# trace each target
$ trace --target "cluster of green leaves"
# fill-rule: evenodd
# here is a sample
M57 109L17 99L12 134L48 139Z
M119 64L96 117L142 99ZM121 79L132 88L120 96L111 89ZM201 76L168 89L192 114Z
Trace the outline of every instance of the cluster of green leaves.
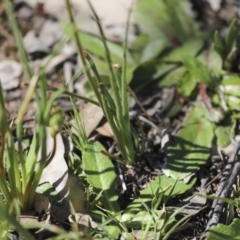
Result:
M239 95L239 90L240 83L239 70L239 40L240 28L236 19L231 22L225 37L222 37L217 30L214 35L214 40L213 47L203 48L203 39L188 38L177 47L170 46L169 51L165 51L167 45L149 41L149 47L145 49L144 55L140 58L144 60L135 73L133 81L133 86L142 86L136 90L140 91L143 87L139 82L143 73L144 78L148 78L149 83L160 86L176 86L179 93L187 100L195 101L199 93L197 87L206 87L202 93L202 102L195 104L185 120L173 144L169 145L167 168L170 172L170 176L176 179L183 179L193 172L195 172L199 166L205 164L210 154L212 143L216 144L220 147L226 147L230 142L230 138L234 135L234 131L236 124L236 119L239 119L240 102ZM230 226L225 226L221 224L211 231L207 239L219 239L234 238L239 235L237 224L238 220L235 218ZM239 200L222 199L230 204L237 205ZM155 11L151 8L149 5L149 11ZM179 107L177 112L175 108L175 115L180 109ZM151 17L148 21L152 21ZM142 21L142 25L146 24Z
M132 47L132 55L135 60L135 68L131 85L135 90L139 92L147 86L152 85L161 87L168 86L176 86L179 93L187 100L195 100L199 93L198 86L207 87L203 92L203 101L194 105L186 119L181 130L173 143L168 149L168 161L166 166L171 177L165 182L164 177L157 178L158 184L153 188L154 182L150 183L146 189L141 192L140 198L133 201L122 214L120 214L115 187L116 175L112 172L114 167L107 157L100 154L105 149L98 143L89 143L86 149L91 151L83 151L83 165L87 179L98 195L97 200L90 204L92 213L97 219L102 215L102 222L111 219L106 228L110 230L114 227L119 230L110 236L117 239L120 231L127 231L124 226L136 229L143 229L143 236L147 236L148 232L153 230L155 236L168 238L177 226L174 215L169 214L168 210L164 208L158 210L159 204L163 201L168 201L162 196L166 196L166 189L176 189L177 195L190 189L196 179L194 177L190 185L182 186L182 180L197 170L201 165L205 164L210 154L213 142L216 138L218 146L225 147L230 141L230 137L233 133L235 122L231 111L239 109L239 102L236 88L239 84L238 77L224 71L221 66L228 54L220 55L222 59L210 48L203 48L205 37L199 30L192 17L184 18L182 12L187 1L182 1L177 4L173 1L158 1L152 0L150 5L141 0L137 6L136 14L139 19L141 31L145 34L138 37ZM228 45L228 50L223 50L228 53L235 47L236 37L232 32L238 29L235 20L231 25L227 34L232 39ZM98 77L95 83L96 88L103 90L106 96L104 101L108 102L111 112L113 106L106 90L102 89L103 81ZM169 115L174 116L182 109L181 104L176 101L169 111ZM104 208L104 213L92 206L99 200ZM117 88L110 84L113 93ZM95 66L90 58L90 67ZM101 95L101 91L95 91L96 95ZM215 33L215 51L217 43ZM231 91L236 89L234 97ZM94 68L94 72L97 77L98 73ZM176 14L168 14L170 10ZM155 196L159 201L155 203ZM158 28L165 25L169 27ZM116 224L112 225L115 218ZM171 192L170 196L176 196ZM161 223L156 225L157 220ZM82 33L78 33L80 38ZM136 215L140 208L140 213ZM171 227L173 231L169 231ZM220 41L220 36L217 40Z
M0 134L1 138L0 157L0 209L1 213L0 220L0 233L1 239L6 239L10 230L17 230L23 236L28 239L34 239L19 223L15 218L20 218L21 213L32 209L33 205L33 200L36 192L38 192L38 185L44 168L50 159L47 155L46 136L46 128L49 124L51 131L51 135L54 139L56 135L61 131L62 121L62 112L57 107L53 112L52 106L55 101L63 92L63 90L56 91L49 100L47 97L47 90L45 74L43 68L34 74L31 72L25 51L23 46L21 34L13 12L12 3L8 0L4 0L5 7L17 46L22 63L24 67L25 74L28 80L29 87L20 108L16 119L9 123L3 95L2 87L0 84ZM35 118L36 124L35 132L32 140L25 143L23 136L24 129L22 124L24 115L28 108L30 102L33 97L36 102L38 111ZM14 127L16 130L16 134L14 134Z
M214 43L214 48L221 58L223 63L222 65L223 69L232 72L239 72L238 60L240 55L240 52L239 47L240 49L239 40L239 26L237 23L237 19L236 19L234 20L233 20L224 39L222 39L218 31L215 32L214 39L215 45Z
M176 215L180 213L181 209L173 214L169 213L167 209L158 210L160 204L167 201L167 199L182 193L188 190L194 185L195 179L188 184L162 176L150 183L146 189L141 192L140 198L135 200L122 214L117 200L119 195L115 192L117 178L112 161L107 156L102 154L105 150L103 146L97 142L85 142L82 146L80 141L78 145L82 152L82 158L84 175L97 197L91 201L89 197L88 207L88 211L95 221L101 222L109 237L113 239L118 239L121 232L127 234L128 238L132 239L136 229L142 229L143 233L142 239L148 235L151 230L155 237L163 237L166 239L181 225L191 216L186 216L182 221L176 224ZM132 134L121 137L118 132L125 134L129 129L125 127L129 124L129 121L126 91L127 91L127 84L125 69L123 68L122 78L119 69L113 69L110 55L113 44L105 40L99 20L93 9L92 9L102 37L101 43L106 55L102 56L98 49L94 55L104 58L109 67L110 78L109 83L112 98L106 88L105 83L96 68L95 64L88 54L83 52L82 48L86 46L87 49L89 45L85 40L87 35L78 31L72 17L73 29L71 33L70 28L66 29L67 34L76 42L85 67L85 71L99 104L102 108L113 130L115 138L123 158L129 163L133 163L134 158L129 153L125 154L124 144L130 149L130 145L125 143L132 138ZM126 56L127 49L125 40L124 56ZM94 78L90 75L89 68L94 74ZM123 67L127 65L125 57ZM69 11L71 16L70 4L68 4ZM99 39L93 37L98 44ZM85 59L88 61L89 65L85 64ZM136 146L133 151L136 155ZM141 212L136 216L140 208ZM90 51L95 51L91 47ZM122 109L124 105L127 109ZM125 142L120 140L125 138ZM110 51L107 49L110 45ZM161 222L156 225L159 220ZM129 228L133 229L129 232ZM118 112L120 110L124 113Z
M1 133L1 144L0 167L1 171L0 176L0 191L1 195L0 202L0 208L5 211L0 217L0 224L2 229L20 229L19 223L14 224L12 228L10 227L14 221L11 216L20 217L22 211L32 210L34 195L38 190L38 184L47 161L52 160L47 157L46 144L46 126L48 126L51 107L55 99L59 96L59 92L53 95L48 101L44 75L39 76L38 72L31 79L26 97L22 104L16 120L9 125L3 98L2 89L0 85L0 108L1 114L0 119ZM36 130L33 139L26 149L24 147L22 135L23 131L22 122L22 118L33 95L34 95L39 111L36 117ZM50 124L52 128L52 136L54 137L60 129L59 130L60 125L57 116L59 112L55 112L50 120ZM16 123L16 138L13 134L13 130L10 128ZM27 238L26 231L23 231L24 234ZM36 91L37 87L39 87L40 91Z
M137 230L141 230L141 239L146 239L149 235L153 238L160 239L167 239L192 216L187 214L180 222L176 220L177 214L181 214L182 207L173 213L164 205L168 200L190 190L196 181L195 177L187 184L182 181L197 170L199 166L204 164L209 156L212 144L215 138L218 145L224 147L229 143L229 137L233 132L234 122L238 115L231 115L233 110L240 111L239 88L239 77L230 73L236 70L236 60L239 55L237 40L239 33L239 28L235 20L230 26L226 36L223 40L217 32L214 37L214 48L220 57L211 49L203 50L204 35L200 31L192 16L185 17L187 0L179 1L140 0L135 11L135 15L143 34L138 37L133 45L130 53L127 49L127 37L123 48L117 44L105 39L100 22L94 10L89 2L101 34L101 39L78 31L71 12L70 1L66 1L73 26L64 27L66 34L76 42L84 65L84 73L88 76L89 82L96 96L97 101L85 98L69 92L65 89L59 89L47 88L44 77L41 71L32 77L22 43L21 35L17 26L9 0L4 0L25 71L29 79L29 93L20 110L17 120L17 134L18 150L14 145L14 138L7 121L2 94L0 94L0 128L2 140L0 155L0 191L2 195L0 203L0 209L2 216L1 229L15 229L28 239L32 239L28 232L22 227L12 215L19 216L21 211L31 208L33 197L36 191L41 191L37 186L47 158L46 153L46 126L48 122L52 127L52 136L59 132L62 124L61 111L57 107L50 122L48 117L54 100L62 94L66 94L73 98L81 98L101 107L107 119L111 126L123 160L131 164L135 161L139 148L136 134L129 121L129 110L127 92L127 84L133 75L132 87L137 91L151 85L162 87L167 86L175 86L180 94L187 100L196 100L198 93L198 86L204 85L211 100L203 98L202 102L194 104L173 144L168 149L168 161L166 167L169 171L170 178L163 176L156 177L122 213L118 203L118 195L115 190L117 179L114 166L110 158L102 153L106 151L98 141L88 142L84 134L84 130L76 108L73 103L74 115L77 122L79 137L69 134L74 138L74 142L82 152L82 160L83 174L94 193L94 199L88 198L88 211L92 218L99 223L99 228L90 232L93 237L95 232L112 239L119 239L120 235L124 233L128 239L133 239ZM25 152L22 148L22 117L33 94L40 110L36 118L36 132L30 146L30 150ZM44 228L58 234L58 239L80 239L78 226L67 232L61 229L39 224L32 224L27 228ZM181 110L182 106L176 99L173 105L169 107L167 115L175 116ZM46 95L47 90L56 91L48 102ZM88 53L84 53L83 48L99 57L93 60ZM112 61L120 64L123 58L122 66L112 65ZM40 150L41 160L37 159ZM6 231L0 231L3 237ZM235 227L235 221L230 228Z
M179 227L183 225L191 216L191 214L184 217L181 221L177 222L177 215L180 214L184 206L173 213L166 207L164 207L164 203L180 194L182 194L192 188L197 179L194 179L187 184L182 181L167 177L163 175L156 178L147 185L146 189L142 190L140 196L131 203L130 203L122 213L118 202L118 195L116 192L116 186L117 176L114 170L114 166L108 157L102 154L104 148L99 142L89 142L84 148L82 158L84 172L87 182L91 185L93 193L89 193L88 202L88 212L96 222L101 223L100 227L105 230L98 233L103 234L104 231L110 239L118 239L121 234L126 234L127 239L134 239L134 235L137 230L141 230L141 239L145 239L147 235L155 236L156 238L167 239L173 234L177 232ZM163 203L163 208L159 208Z
M230 139L234 134L234 130L236 119L240 116L235 112L239 110L240 105L239 98L239 76L232 73L239 72L238 60L239 56L239 26L235 19L231 23L224 39L216 32L214 36L214 44L210 41L212 33L210 32L201 33L193 16L181 21L176 21L174 26L168 27L173 19L171 14L166 14L170 11L175 11L173 6L174 2L178 7L180 16L176 15L178 19L182 18L182 11L187 11L184 7L189 1L182 1L178 3L174 1L158 1L152 0L148 6L144 1L140 1L135 14L138 20L140 29L144 34L140 35L133 44L133 49L142 49L134 56L141 60L138 65L133 74L133 78L130 85L135 91L140 93L144 91L154 89L157 87L176 87L177 93L169 106L163 116L174 117L181 111L184 103L191 101L194 105L186 118L174 142L168 149L168 156L169 160L167 164L170 171L170 176L176 179L182 179L196 170L199 166L204 164L210 155L210 150L213 142L220 147L225 147L230 143ZM200 103L196 103L196 99L199 99L199 93L202 99ZM169 28L158 28L164 24ZM176 32L175 28L182 29ZM166 29L170 31L166 34Z
M88 53L83 51L81 40L81 35L77 29L70 5L70 1L66 1L68 8L70 18L73 26L72 25L74 39L77 45L85 71L92 89L98 101L99 105L102 109L106 118L110 125L124 162L131 164L135 162L138 149L138 138L134 130L131 126L129 115L129 111L127 91L127 82L126 78L127 74L127 46L128 26L126 29L126 37L123 52L123 69L120 64L112 64L111 54L108 47L99 18L89 0L88 3L93 13L101 35L102 39L101 39L105 53L105 58L108 65L110 85L111 92L109 92L102 79L93 60ZM94 72L94 78L91 74L89 68Z

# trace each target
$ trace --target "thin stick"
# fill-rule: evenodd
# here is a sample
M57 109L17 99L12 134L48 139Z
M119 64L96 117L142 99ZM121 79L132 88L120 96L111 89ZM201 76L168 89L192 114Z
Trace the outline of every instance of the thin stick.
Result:
M223 175L218 187L218 189L216 193L216 196L222 197L226 197L228 194L236 178L239 173L240 167L240 163L239 161L234 164L234 162L240 146L240 142L236 142L235 146L226 166L223 172ZM213 202L209 215L208 214L209 220L205 232L202 234L201 239L205 239L209 230L216 226L219 222L220 217L224 203L222 200L216 199Z

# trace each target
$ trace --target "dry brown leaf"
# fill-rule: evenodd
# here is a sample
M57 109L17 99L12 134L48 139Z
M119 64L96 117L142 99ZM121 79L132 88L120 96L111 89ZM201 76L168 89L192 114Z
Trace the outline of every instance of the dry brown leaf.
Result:
M93 104L87 104L85 108L83 108L80 112L80 116L83 120L83 123L85 131L87 137L91 136L90 135L96 128L102 119L104 115L102 109L99 107ZM72 126L73 124L72 131L76 134L78 134L75 128L76 125L74 119L71 122Z
M77 213L75 215L77 224L78 224L85 227L97 228L98 226L98 224L92 220L92 219L89 215L85 214ZM69 216L69 222L73 222L72 216Z
M136 230L138 231L134 231L134 239L138 240L142 239L142 237L145 233L145 231L143 230ZM147 235L145 239L146 240L153 240L154 238L154 232L152 231L148 231Z
M46 182L49 182L55 188L58 193L62 191L65 187L67 182L68 176L68 167L64 157L65 152L65 148L61 134L57 134L56 137L56 151L51 161L43 171L39 184ZM47 145L46 143L47 148L47 152L48 156L50 156L53 150L53 139L50 134L50 129L48 126L47 131ZM38 158L40 161L41 157L41 151L39 151ZM60 196L63 197L65 196Z
M17 218L22 225L29 223L36 223L40 222L38 220L38 216L36 216L36 211L32 210L32 211L23 212L20 216L21 217Z
M114 135L110 125L107 121L106 123L105 123L101 126L97 128L96 127L96 131L100 134L107 137L114 138Z

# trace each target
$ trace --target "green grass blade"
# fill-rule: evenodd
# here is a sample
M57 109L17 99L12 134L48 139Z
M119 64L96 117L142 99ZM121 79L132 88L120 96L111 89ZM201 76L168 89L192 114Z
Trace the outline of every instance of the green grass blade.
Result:
M80 56L83 66L84 71L91 85L92 84L94 88L95 87L94 80L92 77L86 62L83 49L80 38L79 32L77 27L75 21L72 11L71 7L70 0L66 0L66 4L68 12L70 19L70 21L72 25L74 34L74 38L77 46L78 52ZM99 102L100 106L102 106L101 98L100 98L99 94L96 90L94 91Z
M23 65L25 74L26 74L28 80L30 80L32 76L31 68L30 67L28 63L28 59L25 51L21 33L14 15L14 13L12 5L12 1L8 0L3 0L9 21L13 34L17 48L18 49L21 60L21 62Z
M65 90L61 93L64 94L70 97L86 101L87 102L91 103L97 106L99 106L99 103L96 101L86 97L82 96L79 95L68 91L69 90L63 89ZM48 86L48 90L52 91L56 91L60 89L58 89L53 87Z
M72 105L73 111L73 118L76 124L76 128L78 135L77 139L78 145L78 147L82 150L84 145L88 144L87 143L87 137L86 135L84 123L82 118L80 118L79 113L77 109L77 107L72 97L69 97ZM73 135L71 132L70 135ZM66 89L66 86L65 87Z
M5 204L8 205L10 203L12 198L9 190L8 183L7 181L0 176L0 191L3 196L4 200L5 200ZM2 199L2 195L0 198L1 199Z
M117 81L115 76L112 64L111 56L106 40L102 27L100 23L100 20L93 6L89 0L88 0L88 4L95 18L98 28L100 32L100 37L101 35L103 45L105 50L106 57L109 69L110 75L110 83L113 95L114 102L116 102L116 107L117 117L118 119L122 119L122 108L120 100L120 94L116 81Z
M129 114L129 110L127 94L127 57L128 41L129 27L130 23L130 19L132 11L134 0L132 0L131 6L130 7L128 11L128 15L127 18L125 35L123 51L123 62L122 64L123 68L121 82L121 95L123 111L123 115L125 116Z
M20 198L22 194L21 183L21 177L19 171L18 160L13 141L11 134L8 138L7 148L5 152L6 152L7 164L7 170L9 181L9 185L12 198Z
M3 202L1 198L0 199L0 206L1 218L7 221L9 227L8 231L9 230L13 229L19 232L22 240L22 236L25 239L32 240L36 239L25 229L20 224L14 217L9 214L6 208L5 204L3 204Z

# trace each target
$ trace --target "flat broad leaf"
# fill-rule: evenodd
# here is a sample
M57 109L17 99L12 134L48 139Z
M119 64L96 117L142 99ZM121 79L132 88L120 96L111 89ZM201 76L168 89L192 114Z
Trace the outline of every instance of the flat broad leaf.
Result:
M143 0L139 0L137 5L134 11L134 18L139 27L141 32L149 36L150 39L166 39L173 45L184 43L187 39L195 37L200 35L198 30L198 26L194 20L194 16L186 8L188 1L184 0L180 1L170 0L166 1L150 0L147 1Z
M240 97L240 77L236 76L230 76L226 78L221 82L221 88L225 94L232 96Z
M145 47L142 53L141 60L141 62L145 62L150 60L159 55L168 45L169 44L165 41L158 39L159 40L154 40L148 43Z
M179 134L175 138L173 143L168 147L167 154L166 170L167 170L169 175L175 179L183 179L193 173L197 170L199 166L205 164L210 154L210 150L212 142L214 135L214 131L215 125L205 118L205 112L203 106L199 103L192 109L184 123L182 128Z
M62 200L58 194L58 193L54 187L53 186L53 185L48 182L44 182L46 183L39 184L36 190L37 193L42 195L48 198L50 202L53 202L57 204L61 204L62 202Z
M225 78L224 79L221 83L223 86L233 85L234 86L240 86L240 77L236 75L231 75L229 76L228 76Z
M167 177L163 175L158 177L152 181L148 183L147 188L141 191L140 194L139 198L135 199L131 204L129 204L124 213L122 217L122 221L128 221L134 217L136 213L137 213L141 210L146 210L143 205L143 201L147 206L151 208L152 203L153 205L153 200L155 197L157 198L165 196L165 197L169 197L169 196L173 197L179 194L181 194L185 192L191 188L195 182L195 178L188 184L187 184L182 181Z
M179 82L178 83L178 89L180 93L187 97L189 97L191 95L195 88L197 84L196 78L192 77L190 73L188 71L184 73L181 78Z
M182 78L182 74L183 75L185 71L186 73L186 68L184 67L179 67L175 68L171 65L170 64L166 64L167 67L172 66L172 69L168 69L168 71L161 75L163 75L163 77L160 76L161 78L158 85L160 86L158 87L165 87L178 85Z
M214 47L211 48L204 51L203 50L199 56L198 54L198 60L202 62L204 64L208 63L211 69L211 74L217 79L222 79L222 76L225 75L226 75L224 70L222 68L222 60L218 53L214 50Z
M103 190L102 200L104 205L104 208L109 211L113 214L120 212L119 206L117 202L118 197L115 191L116 189L117 178L115 172L114 167L111 161L108 157L101 153L101 151L105 150L103 146L98 142L89 142L85 147L82 154L83 163L83 167L87 177L87 180L89 183L98 193Z
M122 232L120 228L116 226L113 226L109 225L111 226L106 226L105 228L107 232L108 236L109 237L111 238L109 239L119 239L119 237Z
M238 219L234 219L232 223L228 226L227 226L223 224L219 224L214 228L210 230L208 235L206 239L207 240L224 240L229 239L236 240L240 239L240 227L239 229L240 224L240 220Z
M201 40L192 39L187 41L183 44L183 45L171 51L171 53L166 56L163 60L165 61L178 62L182 62L183 58L192 57L197 56L195 55L199 52L203 45L203 41Z
M81 40L83 46L86 51L88 51L98 57L105 59L106 54L102 40L98 37L84 32L79 32L79 36ZM111 54L111 58L114 63L122 63L123 51L123 47L120 45L111 41L107 40L106 40L109 50ZM61 24L63 25L64 31L66 35L73 39L73 29L66 23ZM134 61L129 52L128 53L128 63L134 63Z
M227 96L226 94L225 99L228 105L231 110L235 110L240 111L240 98L233 96Z
M221 148L225 147L230 144L231 140L230 140L234 135L234 130L236 126L236 121L233 119L232 121L230 117L229 117L223 121L219 126L219 124L216 126L215 133L217 140L217 146L221 147Z
M189 57L191 56L184 58L183 62L187 70L188 70L192 77L196 78L197 81L200 82L209 87L214 87L213 80L210 71L205 64L204 64L200 61L194 57Z

